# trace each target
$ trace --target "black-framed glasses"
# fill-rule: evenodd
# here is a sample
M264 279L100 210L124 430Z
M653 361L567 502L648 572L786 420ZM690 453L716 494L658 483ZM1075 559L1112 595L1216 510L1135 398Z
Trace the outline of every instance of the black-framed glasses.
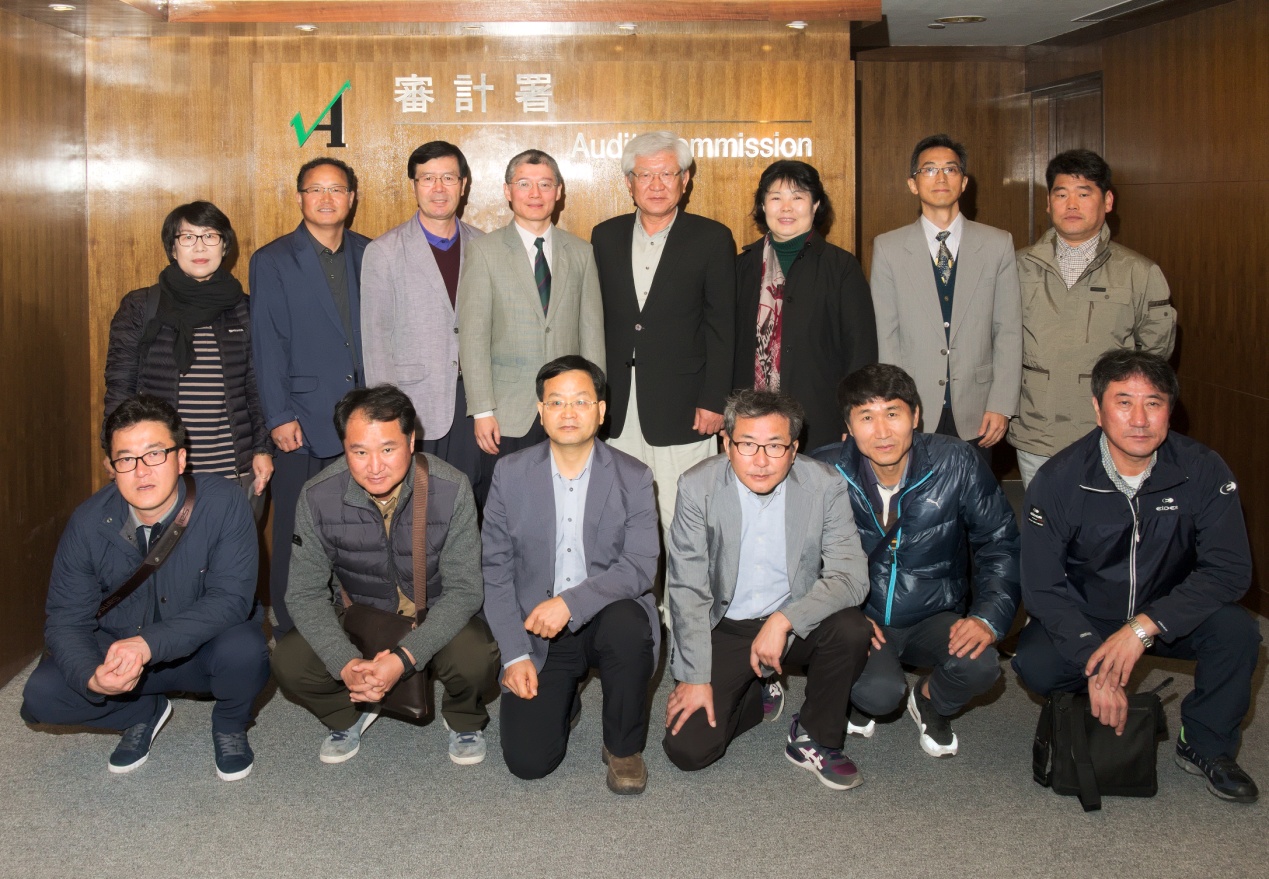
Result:
M156 467L164 463L169 453L176 451L180 447L175 446L168 448L151 450L140 456L122 456L109 462L116 473L123 473L130 472L136 469L138 462L143 462L149 467Z
M919 168L914 176L923 176L929 178L933 178L941 173L946 177L950 178L959 176L963 173L963 169L958 165L952 165L937 167L930 166Z
M748 457L754 456L761 448L769 458L782 458L792 448L792 444L774 443L763 444L750 441L738 441L731 437L731 443L741 455Z
M200 234L189 232L179 233L176 237L177 243L183 247L189 248L194 246L197 241L201 239L206 246L211 247L216 247L222 242L223 236L218 232L213 231Z

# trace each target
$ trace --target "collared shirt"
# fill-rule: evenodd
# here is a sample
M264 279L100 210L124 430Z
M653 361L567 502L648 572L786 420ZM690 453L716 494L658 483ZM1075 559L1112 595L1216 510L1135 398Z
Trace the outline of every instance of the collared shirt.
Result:
M367 495L383 517L385 536L390 537L391 523L398 508L398 504L404 480L382 499ZM398 613L409 616L417 615L417 607L413 600L406 595L402 585L398 583ZM413 592L412 583L409 590Z
M882 485L870 463L860 467L860 472L865 483L864 490L878 514L879 520L883 523L882 528L888 530L892 522L890 510L892 500L906 485L910 472L911 454L905 462L903 474L898 482L892 487L887 487ZM880 502L880 509L876 508L876 502Z
M948 231L949 235L945 241L954 261L957 257L964 229L964 218L963 214L958 213L946 230L942 230L923 215L919 217L933 261L937 262L939 247L939 242L936 236L943 231Z
M1059 236L1055 236L1055 255L1060 275L1068 289L1074 286L1096 255L1101 245L1101 235L1099 234L1078 245L1069 245Z
M632 273L638 305L640 309L644 307L670 231L678 213L677 207L670 224L656 233L649 235L645 229L641 220L641 211L636 211L632 241Z
M353 338L347 276L347 268L342 239L339 249L333 251L317 240L315 236L305 227L311 243L316 254L323 273L327 280L329 291L335 304L343 326L346 338L350 343Z
M154 533L156 526L162 526L159 530L160 537L168 530L175 518L177 506L182 496L182 491L179 487L176 495L170 505L152 525L143 525L133 507L129 504L127 521L121 533L124 537L146 555L155 543ZM156 591L154 597L154 622L162 621L162 598ZM138 545L137 532L138 528L145 528L146 547Z
M1124 476L1118 472L1111 455L1109 441L1103 432L1099 439L1099 444L1102 465L1113 485L1129 499L1133 499L1150 474L1158 458L1157 449L1153 452L1149 463L1143 472L1136 476L1130 477Z
M531 270L533 269L536 263L537 249L535 242L538 237L543 237L543 252L549 270L553 263L553 234L554 226L550 225L545 232L540 235L530 232L519 224L513 221L514 227L521 238L527 254Z
M736 483L742 514L741 537L737 580L734 595L725 615L727 619L740 620L765 618L785 605L791 596L787 565L785 524L786 486L784 481L768 494L759 496L750 490L737 478Z
M555 505L556 531L554 592L556 596L584 581L588 577L583 542L583 522L592 461L594 452L593 445L585 466L577 477L570 479L560 473L553 454L549 454Z

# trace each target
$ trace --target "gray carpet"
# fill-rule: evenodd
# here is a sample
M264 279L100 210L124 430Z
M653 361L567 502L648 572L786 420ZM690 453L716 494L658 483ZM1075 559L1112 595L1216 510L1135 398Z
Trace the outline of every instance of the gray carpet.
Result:
M439 722L422 728L383 718L368 733L358 757L338 767L317 762L321 725L270 689L250 737L257 756L254 774L242 782L223 783L213 774L209 703L180 699L147 764L128 776L112 776L104 767L116 736L27 727L16 714L25 673L0 691L0 717L9 742L0 756L6 806L0 832L0 875L16 877L396 877L747 877L780 876L1269 877L1269 846L1264 803L1248 806L1220 802L1171 762L1171 742L1160 745L1159 794L1155 799L1107 798L1102 812L1084 815L1075 799L1056 796L1030 780L1031 740L1039 708L1008 669L993 694L956 721L961 755L940 762L922 753L907 715L879 727L873 739L847 742L867 781L854 791L832 791L782 757L787 717L743 735L719 764L696 774L681 773L665 759L655 732L646 753L651 780L644 796L619 798L606 791L600 758L599 683L588 684L570 752L555 776L539 782L520 782L507 772L500 756L495 702L488 761L478 766L456 767L446 757L446 734ZM1255 682L1256 705L1247 723L1241 762L1269 792L1269 734L1262 673ZM1193 683L1185 664L1146 661L1142 670L1147 686L1172 673L1178 679L1166 704L1172 736L1177 732L1179 699ZM657 727L671 683L661 682L651 714ZM795 676L789 686L793 706L801 698L803 681Z

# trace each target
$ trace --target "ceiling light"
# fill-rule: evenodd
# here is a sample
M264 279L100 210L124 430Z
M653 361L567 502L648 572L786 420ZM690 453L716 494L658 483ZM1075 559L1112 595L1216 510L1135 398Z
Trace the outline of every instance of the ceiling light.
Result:
M483 30L483 26L479 24L469 24L463 26L463 30L472 33L479 32Z
M316 25L310 24L300 24L295 26L296 29L301 31L307 33L315 32L318 28Z
M932 29L938 30L945 29L947 25L935 22L927 25L927 28Z
M618 30L627 33L634 33L637 29L638 25L636 23L628 22L620 23L616 26Z
M54 3L55 4L49 4L49 9L56 12L68 12L76 9L75 5Z
M800 31L804 30L808 27L808 23L803 20L797 20L789 22L786 26L789 28Z
M986 21L985 16L973 15L959 15L957 16L949 16L941 17L935 20L938 23L945 24L962 24L981 23Z

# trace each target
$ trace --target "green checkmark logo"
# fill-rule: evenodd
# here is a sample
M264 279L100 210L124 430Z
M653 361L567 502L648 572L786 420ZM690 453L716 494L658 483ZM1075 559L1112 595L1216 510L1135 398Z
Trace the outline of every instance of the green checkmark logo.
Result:
M301 111L295 114L290 123L295 132L299 146L303 146L316 129L323 127L318 124L324 119L351 85L351 80L345 82L339 90L322 110L314 119L312 125L304 127Z

